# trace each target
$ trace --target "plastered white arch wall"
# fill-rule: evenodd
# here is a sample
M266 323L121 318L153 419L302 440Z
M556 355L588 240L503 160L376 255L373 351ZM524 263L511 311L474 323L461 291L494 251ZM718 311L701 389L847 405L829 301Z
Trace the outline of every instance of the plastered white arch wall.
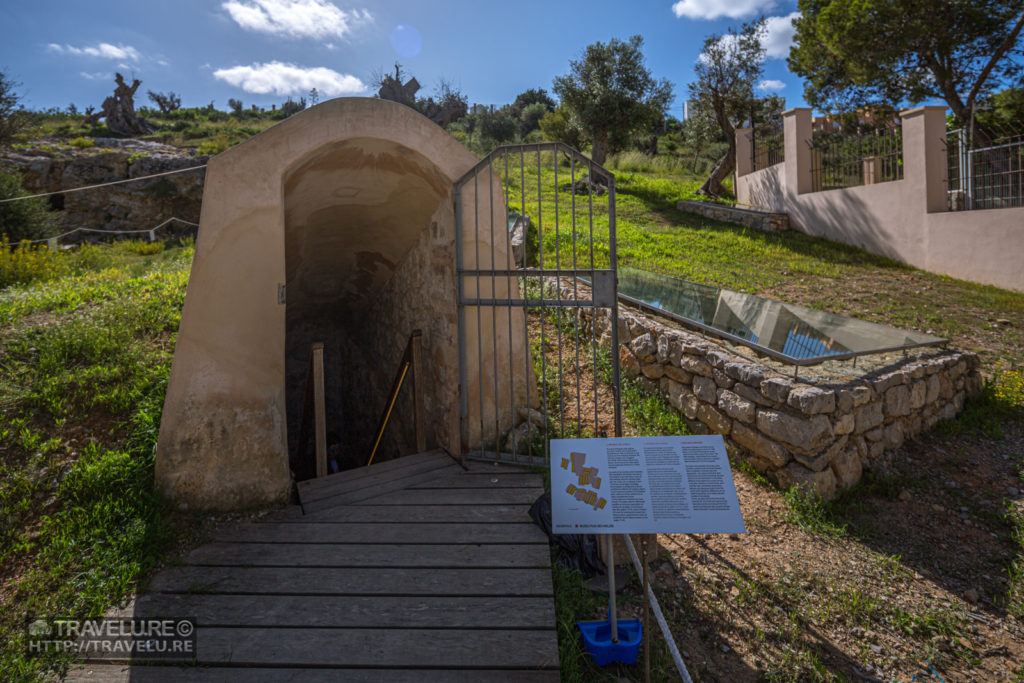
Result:
M185 506L234 509L286 500L291 484L287 450L285 382L285 306L278 302L278 287L286 281L284 178L327 148L351 139L384 140L392 148L404 148L430 161L449 186L473 167L477 159L439 127L407 107L387 101L364 98L338 98L310 108L212 159L208 165L199 233L163 414L156 463L156 484L161 491ZM493 222L480 236L495 235L499 264L508 246L503 203L489 211ZM517 333L500 335L499 345L516 344ZM454 225L435 227L454 241ZM478 378L469 377L470 393L479 391ZM519 316L514 332L522 329L521 308ZM480 347L493 348L490 337ZM445 431L458 439L457 428ZM463 191L463 202L475 199ZM458 449L458 443L443 444Z

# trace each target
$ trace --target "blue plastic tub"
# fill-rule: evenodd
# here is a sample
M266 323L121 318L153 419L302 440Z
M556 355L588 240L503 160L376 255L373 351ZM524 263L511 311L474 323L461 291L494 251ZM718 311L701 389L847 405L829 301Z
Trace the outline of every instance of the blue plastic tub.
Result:
M638 658L639 646L642 641L642 623L640 619L618 620L618 643L613 643L611 637L611 625L609 620L582 622L576 622L582 634L585 647L597 665L603 666L613 662L619 662L630 665L635 664Z

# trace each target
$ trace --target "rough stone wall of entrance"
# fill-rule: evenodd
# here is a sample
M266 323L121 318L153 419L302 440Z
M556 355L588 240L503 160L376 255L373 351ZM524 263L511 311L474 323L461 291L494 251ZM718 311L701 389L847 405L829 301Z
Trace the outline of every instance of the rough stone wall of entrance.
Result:
M365 456L367 443L384 407L383 403L364 400L366 396L385 397L390 389L410 333L416 328L422 331L422 377L416 378L426 389L425 421L428 449L443 447L454 453L459 450L457 320L456 307L453 203L446 200L423 229L416 245L411 249L377 299L368 309L371 313L346 337L353 347L353 357L365 359L362 363L344 366L342 372L354 374L356 381L349 383L361 389L343 397L343 414L352 416L354 424L368 425L370 429L348 430L348 443L359 444L361 454ZM374 462L415 452L412 386L407 379Z
M724 435L727 446L784 489L796 484L809 484L825 499L831 499L837 491L853 486L885 453L901 446L905 440L933 427L939 420L955 418L967 398L978 393L982 385L978 355L969 352L930 350L904 362L845 382L811 383L784 376L768 366L737 355L724 345L622 306L619 315L620 361L625 377L637 379L661 394L698 430ZM606 345L610 342L610 315L596 317L597 333ZM592 324L589 311L582 312L585 326Z

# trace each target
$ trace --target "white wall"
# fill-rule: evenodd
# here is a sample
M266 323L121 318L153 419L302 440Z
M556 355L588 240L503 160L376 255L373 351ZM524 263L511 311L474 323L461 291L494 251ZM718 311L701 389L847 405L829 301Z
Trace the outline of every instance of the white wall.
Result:
M854 245L926 270L1024 292L1024 208L950 212L946 211L947 171L945 145L945 113L942 107L923 107L903 112L904 180L812 193L810 165L811 110L795 109L785 112L786 161L769 168L739 175L736 185L738 203L789 214L791 227L806 233ZM749 158L751 145L748 130L737 131L737 158Z

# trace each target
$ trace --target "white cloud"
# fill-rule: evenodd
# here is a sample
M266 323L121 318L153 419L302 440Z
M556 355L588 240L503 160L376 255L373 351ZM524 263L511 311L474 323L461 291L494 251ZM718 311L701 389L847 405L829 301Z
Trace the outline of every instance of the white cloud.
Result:
M728 54L738 46L739 39L736 35L727 33L719 38L717 43L725 54ZM703 52L698 56L698 61L705 64L709 64L709 58L707 54Z
M708 20L723 17L734 19L753 15L772 8L776 5L776 0L679 0L672 5L672 10L677 18L703 19Z
M234 21L244 29L275 35L284 35L295 38L312 38L317 39L342 38L356 27L373 19L368 10L342 10L326 0L230 0L221 4Z
M762 46L765 50L765 58L770 59L784 59L788 57L795 33L795 28L792 24L792 20L801 16L799 12L794 12L789 15L777 17L768 17L765 21L765 32L762 36ZM738 41L738 37L733 34L727 33L719 38L719 43L727 54ZM708 57L702 52L698 57L699 61L706 63Z
M767 79L760 81L757 85L757 89L761 91L776 91L784 89L787 85L783 82L776 79Z
M101 42L94 46L77 47L69 45L61 45L53 43L48 44L47 49L53 52L78 56L86 56L109 59L122 60L129 60L137 62L141 59L141 55L133 46L115 45Z
M787 58L792 45L796 28L792 25L793 20L801 16L800 12L794 12L786 16L767 17L765 24L766 33L763 39L763 45L766 51L766 58Z
M266 64L257 63L247 66L238 66L214 71L214 77L252 94L265 94L288 95L304 93L315 87L325 97L356 94L364 92L367 87L361 80L354 76L337 72L325 67L306 68L275 61Z
M87 80L114 80L113 74L107 73L98 72L92 73L84 72L80 72L80 76Z

